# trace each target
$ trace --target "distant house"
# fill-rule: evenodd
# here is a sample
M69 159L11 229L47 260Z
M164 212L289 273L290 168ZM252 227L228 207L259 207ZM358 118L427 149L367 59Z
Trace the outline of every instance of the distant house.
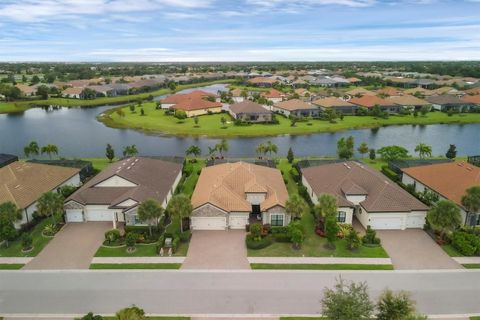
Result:
M282 114L288 117L291 115L298 117L311 117L318 116L320 112L319 108L316 107L311 104L306 102L299 99L291 99L274 104L271 108L272 111Z
M268 110L262 106L254 102L246 100L242 102L233 104L229 108L229 112L234 119L240 120L244 122L254 123L267 122L271 122L273 117L272 111Z
M361 87L359 87L345 92L345 95L348 96L349 99L366 95L375 96L376 94L375 92L365 89Z
M81 99L82 97L82 93L84 89L85 88L75 87L69 87L62 91L61 95L66 98L72 98Z
M351 224L354 217L365 227L370 226L374 229L384 229L403 230L409 228L423 228L428 207L406 191L377 171L358 162L349 161L341 163L334 163L305 168L301 168L302 182L311 198L313 203L318 203L318 198L323 194L331 194L336 196L338 205L337 222Z
M361 107L369 109L373 108L375 106L379 106L383 111L390 112L397 112L399 111L401 107L391 101L374 96L364 95L365 96L352 98L349 102L358 106Z
M384 87L384 88L377 90L377 94L386 96L395 97L403 95L403 92L393 87Z
M430 107L432 105L428 101L421 99L411 95L404 95L402 96L395 96L386 98L386 100L393 102L395 104L405 108L410 108L419 109L426 106Z
M262 96L273 103L281 102L284 98L285 98L286 94L278 90L274 89L270 89L269 91L263 92L261 93L261 97Z
M464 225L475 226L480 225L480 212L472 212L467 215L467 211L461 203L461 199L467 189L473 186L480 186L480 168L465 162L451 162L449 163L443 163L424 166L411 167L402 169L402 182L406 185L413 185L417 192L422 192L429 190L437 194L440 200L447 199L454 202L460 207Z
M248 80L248 82L252 85L254 85L260 87L272 87L275 83L279 82L277 79L268 77L256 77Z
M288 193L280 171L276 169L242 162L220 164L204 168L201 173L192 196L192 202L193 210L191 216L191 226L193 230L210 230L245 229L246 225L257 222L274 226L287 226L291 219L285 208L285 204L288 199Z
M218 101L218 97L214 94L199 90L195 90L189 93L171 95L160 101L162 104L162 108L170 108L174 110L181 110L185 112L188 117L203 115L210 113L220 113L222 110L222 104ZM208 97L212 97L215 101L208 100Z
M480 107L480 94L478 95L468 95L463 97L462 100L468 103L474 104L477 108Z
M36 94L38 86L34 85L35 86L30 86L22 84L16 84L15 87L16 87L21 91L23 95L28 97L33 96Z
M360 79L355 77L351 77L346 79L348 80L346 81L350 81L348 82L354 85L358 85L363 81Z
M22 219L14 225L19 228L23 225L33 220L33 214L37 209L37 201L43 193L51 191L56 191L63 186L79 186L81 183L79 173L80 169L17 161L0 168L0 203L9 201L15 203L18 208L22 210Z
M116 93L110 85L93 85L85 87L96 92L97 94L98 97L99 95L107 97L108 96L116 96Z
M298 88L294 90L294 93L298 95L298 96L303 98L308 97L310 97L312 94L307 89L303 88Z
M246 99L245 98L242 94L243 92L243 90L239 88L236 88L230 91L230 92L232 96L232 100L236 103L242 102Z
M114 229L119 222L129 225L145 225L145 222L139 220L137 213L138 206L146 200L151 199L156 200L164 209L173 195L182 175L182 164L150 158L138 157L133 157L113 163L65 200L66 218L67 222L104 221L112 222Z
M326 97L328 98L323 98L312 101L312 104L316 105L322 109L322 111L331 110L345 114L355 114L358 109L358 106L353 104L349 102L336 97Z
M415 88L408 89L404 91L404 94L416 95L420 95L426 97L431 96L436 94L431 90L420 87L417 87Z
M442 111L455 110L468 110L473 104L453 95L440 95L436 96L432 96L425 99L431 103L434 109Z

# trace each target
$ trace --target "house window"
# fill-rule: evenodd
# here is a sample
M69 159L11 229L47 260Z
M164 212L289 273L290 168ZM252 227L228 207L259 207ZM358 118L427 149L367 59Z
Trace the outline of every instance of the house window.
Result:
M142 222L138 217L138 215L133 215L133 222L135 225L139 224L143 224L143 220Z
M346 221L346 212L344 211L338 211L337 216L337 222L341 223L345 223Z
M284 224L284 215L282 214L272 214L271 217L271 226L283 226Z

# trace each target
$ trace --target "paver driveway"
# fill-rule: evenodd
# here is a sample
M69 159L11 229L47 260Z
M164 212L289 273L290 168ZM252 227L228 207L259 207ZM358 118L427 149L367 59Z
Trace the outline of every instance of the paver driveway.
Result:
M390 256L395 269L453 269L462 268L459 264L449 257L431 238L427 233L420 229L409 229L405 230L378 230L377 235L381 240L383 246Z
M84 223L68 223L31 262L26 265L23 269L88 269L91 261L98 247L103 243L105 230L106 231L112 228L112 222L88 222Z
M251 269L247 259L247 252L245 244L245 240L246 232L242 230L229 230L225 231L194 231L192 237L186 259L182 266L183 269Z

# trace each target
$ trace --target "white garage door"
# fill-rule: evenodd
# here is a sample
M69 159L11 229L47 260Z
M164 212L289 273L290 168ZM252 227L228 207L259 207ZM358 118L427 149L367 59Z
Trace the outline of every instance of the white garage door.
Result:
M398 230L402 229L402 218L400 217L370 217L369 222L370 225L372 229L379 230Z
M413 215L408 215L407 217L406 224L406 228L423 228L425 223L425 219L426 215L424 214L417 214Z
M226 228L226 218L224 217L192 217L191 220L191 228L194 230L225 230Z
M232 229L245 229L245 227L248 223L248 215L243 215L245 216L230 216L229 219L229 227Z
M66 221L69 222L81 222L85 221L83 219L82 209L70 209L66 210Z
M97 209L99 210L89 209L87 213L87 221L113 221L113 212L107 210Z

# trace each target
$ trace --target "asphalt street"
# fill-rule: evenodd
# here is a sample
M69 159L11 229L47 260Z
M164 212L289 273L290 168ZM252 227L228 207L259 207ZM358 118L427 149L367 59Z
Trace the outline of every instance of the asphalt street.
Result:
M324 288L333 286L336 278L341 277L348 280L367 282L373 299L385 288L410 291L416 301L419 311L426 314L471 314L480 313L480 271L352 271L341 272L327 271L146 271L83 271L65 270L63 271L0 271L0 315L45 315L64 314L73 315L84 314L90 311L103 314L110 314L121 308L134 304L153 314L210 315L240 315L255 314L270 315L293 314L317 314L321 312L320 302Z

